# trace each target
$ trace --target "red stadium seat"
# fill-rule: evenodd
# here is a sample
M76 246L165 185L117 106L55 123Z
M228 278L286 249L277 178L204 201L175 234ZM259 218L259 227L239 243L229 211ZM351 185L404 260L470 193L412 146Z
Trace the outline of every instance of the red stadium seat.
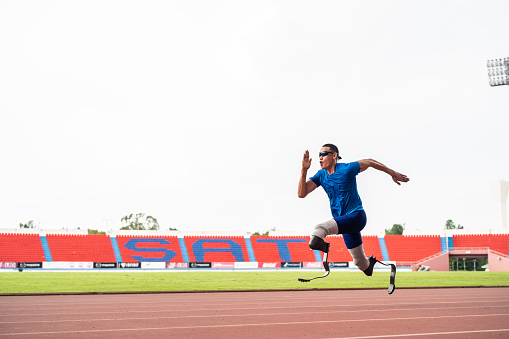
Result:
M441 252L441 241L440 236L436 235L425 236L385 235L384 239L388 252L390 260L398 262L405 262L405 266L409 265L409 264L431 256Z
M244 237L240 236L185 236L184 239L190 262L248 262L249 258Z
M156 261L163 262L183 262L183 259L178 238L177 236L117 236L116 238L123 262L127 263L138 262L152 262Z
M46 237L53 261L65 261L88 262L116 262L110 238L108 235L99 234L83 235L69 235L49 234Z
M39 234L32 234L0 233L0 262L41 262L46 261L41 241Z
M353 260L347 248L341 235L336 235L332 236L327 236L324 241L330 242L330 249L328 259L328 261L335 262L348 262ZM382 253L380 247L379 241L377 236L362 236L363 246L366 256L372 255L378 259L383 261Z
M310 250L308 244L310 240L310 236L251 236L251 241L256 261L261 262L281 262L285 261L302 262L315 262L316 260L314 252Z
M110 237L106 235L85 235L51 234L46 237L53 261L77 261L116 262ZM184 262L178 236L116 236L123 262L155 261ZM185 236L184 240L190 261L227 262L250 261L245 240L243 236ZM306 262L316 262L315 252L308 248L310 236L251 236L250 239L256 262L279 262L283 261ZM405 266L441 252L441 241L438 235L417 236L395 235L386 235L384 239L391 261L396 261ZM0 262L37 262L46 261L39 234L0 233ZM504 254L509 253L509 234L470 234L470 235L453 235L453 244L455 248L474 248L485 247ZM331 243L329 262L344 262L352 260L340 234L336 236L328 236L325 240ZM363 236L364 249L367 256L371 255L376 256L379 260L383 259L377 236Z
M509 234L467 234L463 235L453 235L453 243L455 248L490 248L490 249L504 254L508 254L509 248Z

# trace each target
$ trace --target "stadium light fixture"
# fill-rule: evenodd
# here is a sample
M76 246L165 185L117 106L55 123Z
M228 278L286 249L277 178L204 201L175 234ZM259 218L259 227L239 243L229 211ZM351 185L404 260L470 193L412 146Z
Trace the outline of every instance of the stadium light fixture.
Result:
M509 85L509 58L502 59L498 59L488 60L487 63L489 82L490 86L494 87L495 86Z

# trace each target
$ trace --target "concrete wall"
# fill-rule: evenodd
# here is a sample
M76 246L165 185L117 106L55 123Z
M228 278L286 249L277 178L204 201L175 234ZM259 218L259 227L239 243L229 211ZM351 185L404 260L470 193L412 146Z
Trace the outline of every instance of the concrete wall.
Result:
M499 253L491 251L489 251L488 256L488 265L489 271L509 271L509 258Z
M412 271L416 271L420 266L429 266L431 271L449 271L449 253L445 253L429 259L428 259L417 264L412 265Z

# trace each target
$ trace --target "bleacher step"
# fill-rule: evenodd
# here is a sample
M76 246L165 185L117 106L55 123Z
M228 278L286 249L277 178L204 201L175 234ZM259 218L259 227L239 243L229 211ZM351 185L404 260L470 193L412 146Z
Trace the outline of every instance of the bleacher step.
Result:
M179 243L183 259L183 261L188 263L190 262L189 255L187 251L187 249L184 238L178 238Z
M46 236L42 236L42 234L40 237L46 261L48 262L52 262L53 261L50 249L49 248L49 247Z
M114 253L115 257L117 263L123 262L122 259L121 254L119 249L117 240L115 236L112 236L110 237Z
M387 248L385 241L386 240L382 237L379 237L380 248L382 253L383 259L385 261L390 261L390 260Z
M447 238L448 240L448 250L454 250L454 248L453 237L449 237Z
M442 253L446 253L448 249L447 242L447 237L441 237L441 249Z
M248 253L249 259L250 262L254 262L256 261L254 252L251 241L249 237L245 237L246 248Z

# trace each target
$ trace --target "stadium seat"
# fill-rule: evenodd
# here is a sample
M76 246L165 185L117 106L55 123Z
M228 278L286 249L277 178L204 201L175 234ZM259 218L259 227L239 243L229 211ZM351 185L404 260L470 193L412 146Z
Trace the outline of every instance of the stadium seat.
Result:
M244 237L240 236L185 236L184 240L189 257L189 262L248 262L249 258Z
M261 262L316 262L314 251L310 250L308 244L310 240L310 236L251 236L251 241L256 261Z
M116 261L110 236L106 235L88 235L50 234L46 237L53 261L73 261L112 262ZM245 237L240 236L185 236L184 241L190 262L246 262L250 261ZM161 261L170 262L184 262L180 246L179 238L175 236L116 236L117 241L123 262ZM308 247L310 236L251 236L250 240L256 262L314 262L319 260ZM398 266L406 266L442 252L441 240L439 235L412 236L400 235L386 235L384 238L390 259L397 262ZM0 262L41 262L46 260L39 234L0 233ZM454 248L487 248L508 255L509 249L509 234L469 234L452 236ZM328 261L333 262L347 262L352 260L341 235L329 236L324 240L331 243ZM372 255L381 260L383 259L378 236L362 236L366 256Z
M509 248L509 234L466 234L462 235L453 235L453 243L455 248L490 248L490 249L504 254L508 254Z
M116 262L110 238L108 235L100 234L80 235L58 234L48 234L46 237L53 261L64 261L87 262Z
M46 261L41 241L39 234L27 234L5 233L0 233L0 262L41 262Z
M181 251L179 241L177 236L117 236L116 238L123 262L127 263L138 262L183 262L182 252Z
M420 235L416 236L412 235L411 236L401 235L385 235L384 239L386 244L390 260L392 261L396 261L398 266L410 266L411 264L441 252L441 243L440 236L436 235Z

